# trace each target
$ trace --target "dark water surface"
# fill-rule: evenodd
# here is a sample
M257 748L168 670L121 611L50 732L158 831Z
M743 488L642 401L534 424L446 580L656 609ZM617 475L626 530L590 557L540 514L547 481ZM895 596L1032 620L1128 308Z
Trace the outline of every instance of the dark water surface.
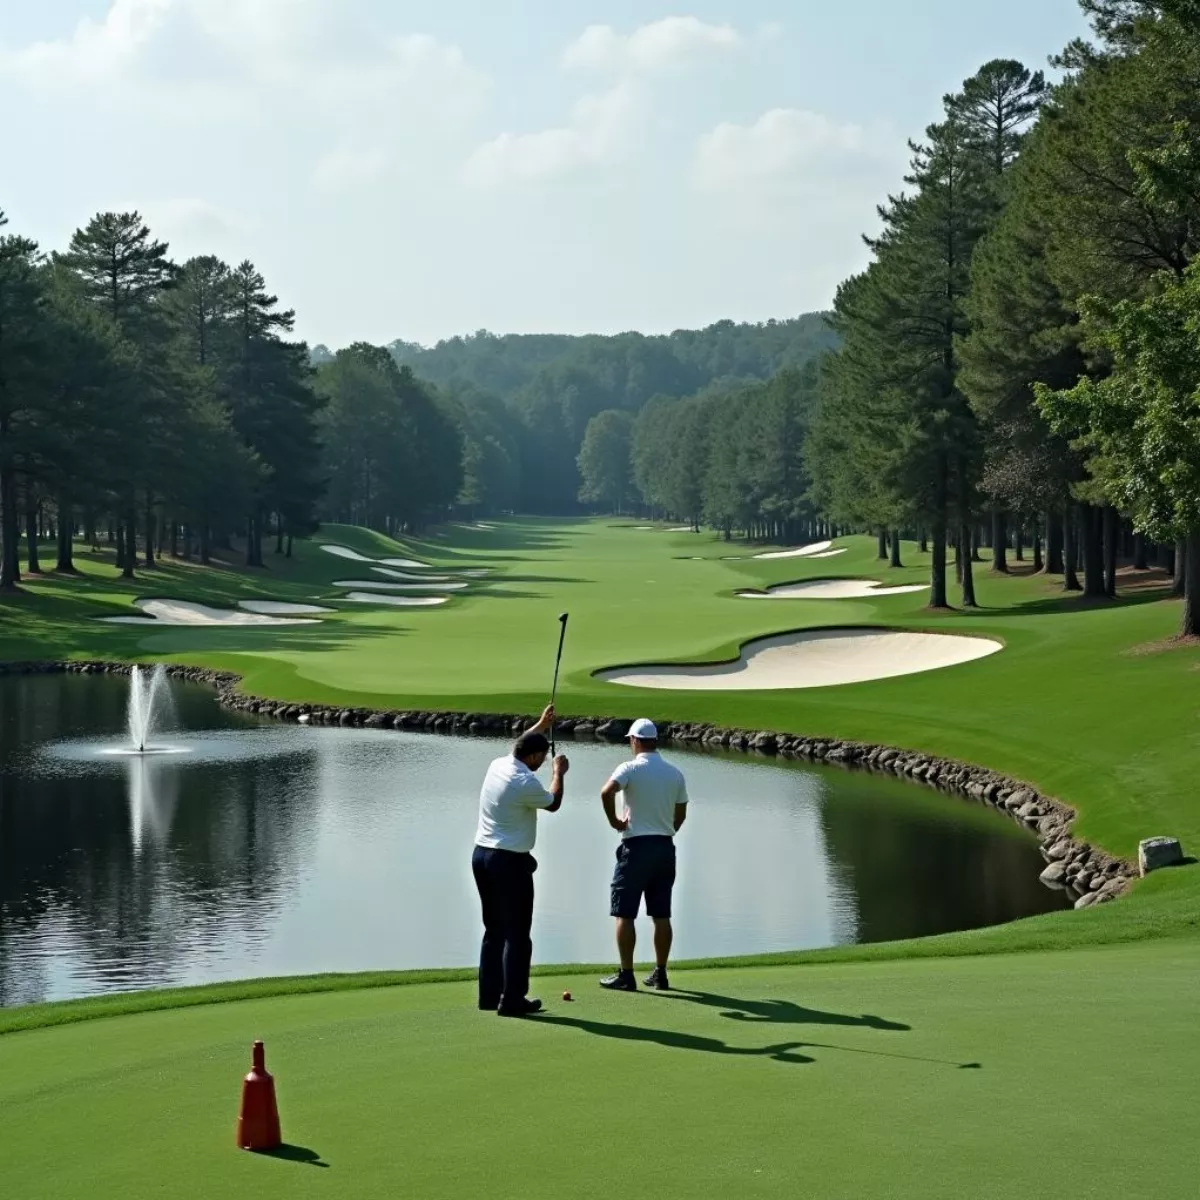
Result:
M388 732L284 726L226 713L204 687L171 683L175 728L153 739L182 752L143 759L101 753L124 742L128 681L117 677L0 677L0 1005L261 975L471 964L480 929L469 864L481 774L506 743ZM1036 881L1042 863L1033 840L992 811L900 781L736 756L672 753L688 777L693 808L679 840L680 877L676 892L676 954L681 957L739 954L916 936L1001 922L1065 906L1065 899ZM608 962L613 953L607 901L615 839L603 819L597 792L624 748L570 743L572 765L564 810L539 819L535 960Z

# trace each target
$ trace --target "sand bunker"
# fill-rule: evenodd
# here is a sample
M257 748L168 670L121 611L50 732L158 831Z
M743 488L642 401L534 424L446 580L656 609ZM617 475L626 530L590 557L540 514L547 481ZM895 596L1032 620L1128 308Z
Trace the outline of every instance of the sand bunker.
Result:
M369 558L350 548L333 544L322 544L321 549L327 553L343 558L365 563L374 563L376 560Z
M348 589L373 590L381 593L392 592L401 592L458 591L465 590L469 585L464 582L399 583L370 580L336 581L333 586Z
M827 559L839 556L847 552L847 548L840 548L814 554L808 556L814 559Z
M376 566L371 568L374 572L392 579L408 582L441 583L448 582L452 577L448 575L415 574L410 572L397 570L385 567Z
M689 525L687 526L670 527L667 531L672 533L693 532L693 527Z
M419 560L404 558L383 558L377 559L368 557L350 548L333 544L322 544L321 549L330 554L357 562L372 564L380 564L391 567L423 569L430 567L429 563Z
M202 604L184 601L156 599L135 600L135 606L148 615L139 617L112 617L100 619L110 623L161 626L293 626L319 624L315 621L297 618L284 618L253 612L213 608Z
M799 548L782 551L761 553L754 556L757 560L774 560L813 556L831 549L832 541L825 541Z
M744 591L736 593L740 598L763 599L795 599L828 600L873 598L927 591L929 585L915 585L888 587L877 581L850 579L829 579L777 585L764 591Z
M445 596L408 596L376 594L361 592L354 592L347 595L344 599L350 602L376 604L403 607L431 607L446 604L449 598Z
M336 610L318 606L306 604L263 600L265 601L240 601L238 606L249 612L269 615L288 616L331 613Z
M726 664L625 667L596 673L605 682L652 689L721 691L807 689L868 681L920 673L973 661L1001 651L1003 644L989 639L953 635L862 629L827 629L788 634L762 639L742 647L740 661Z

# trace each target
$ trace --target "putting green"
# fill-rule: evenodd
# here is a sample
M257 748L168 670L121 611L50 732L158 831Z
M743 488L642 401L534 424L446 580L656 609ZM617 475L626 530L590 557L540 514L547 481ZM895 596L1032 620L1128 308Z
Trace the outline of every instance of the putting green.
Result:
M947 937L676 973L676 986L729 999L711 1002L600 995L591 976L544 980L544 997L570 986L580 999L539 1023L504 1022L473 1011L469 984L439 983L216 1003L0 1035L0 1177L12 1196L254 1194L592 1196L630 1187L661 1195L1026 1196L1055 1192L1191 1196L1197 1163L1191 1130L1199 1052L1192 1028L1200 971L1200 869L1160 872L1116 904ZM418 559L443 572L487 568L486 578L439 609L337 611L307 629L142 629L98 623L141 597L170 595L224 607L255 599L318 604L334 598L347 561L307 544L259 575L170 564L130 585L106 561L83 558L84 580L40 580L4 604L0 654L7 658L140 657L209 664L242 673L251 692L331 704L534 711L545 698L560 611L571 613L559 707L567 714L647 715L878 741L981 763L1024 779L1078 807L1082 835L1127 856L1150 834L1176 834L1192 854L1200 840L1195 784L1198 649L1165 646L1178 622L1178 603L1136 578L1117 603L1088 604L1036 578L978 575L981 612L928 614L923 594L749 605L735 592L797 581L868 576L901 586L925 582L925 559L906 545L904 570L880 566L872 538L839 539L836 559L726 559L734 549L705 534L646 535L605 522L510 521L402 543L350 528L324 529L320 537L369 557ZM777 692L647 692L604 683L593 672L627 664L732 660L746 641L796 629L856 626L981 635L1004 642L1004 653L945 670L847 686ZM258 1035L279 1078L286 1138L319 1154L329 1167L257 1159L231 1150L238 1080ZM0 1030L160 1003L147 998L0 1014ZM909 1030L863 1025L864 1011ZM240 994L228 988L190 1001Z

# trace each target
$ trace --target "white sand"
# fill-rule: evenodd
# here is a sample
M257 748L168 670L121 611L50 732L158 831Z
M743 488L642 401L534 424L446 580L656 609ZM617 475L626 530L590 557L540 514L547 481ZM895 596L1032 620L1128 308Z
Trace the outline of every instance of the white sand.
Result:
M828 550L833 546L830 540L799 548L782 551L762 553L755 555L755 559L766 560L774 560L813 556Z
M687 532L693 532L692 526L684 526L672 527L666 531L674 533Z
M489 569L468 569L458 572L459 575L468 578L478 578L483 577L489 574Z
M872 598L928 591L928 585L915 585L888 587L877 581L849 579L831 579L778 585L763 591L743 591L736 594L741 598L762 599L796 599L829 600Z
M365 563L374 563L376 560L369 558L350 548L333 544L322 544L321 549L330 554L343 558Z
M814 554L808 556L814 559L827 559L839 556L847 552L847 548L840 548Z
M720 691L806 689L882 679L924 672L965 663L994 654L1003 648L1001 643L983 638L928 633L861 630L814 630L762 639L743 647L739 661L731 664L624 668L596 673L598 678L621 685L654 689Z
M399 558L384 558L377 560L373 560L385 566L393 567L423 569L429 568L432 564L418 560Z
M376 566L372 567L372 571L392 579L417 583L446 583L453 577L446 575L416 574L410 572L397 570L390 568Z
M403 592L458 591L465 590L469 585L463 582L400 583L369 580L353 580L351 581L338 581L333 586L341 588L352 589L373 590L381 593L394 592Z
M318 606L298 603L271 601L240 601L238 606L249 612L270 615L278 615L283 616L294 615L327 614L336 610Z
M428 596L424 597L374 594L361 592L354 592L346 595L345 600L358 603L387 605L401 607L429 607L442 605L448 602L449 597L441 596Z
M155 599L139 599L133 603L147 616L100 618L109 623L161 626L293 626L319 624L315 621L296 618L287 619L258 613L214 608L202 604L184 601Z

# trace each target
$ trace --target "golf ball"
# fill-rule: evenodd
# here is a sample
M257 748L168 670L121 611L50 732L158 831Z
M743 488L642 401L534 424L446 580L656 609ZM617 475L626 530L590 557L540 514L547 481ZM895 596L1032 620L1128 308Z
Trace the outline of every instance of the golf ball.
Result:
M572 1001L572 996L570 991L564 991L562 997L563 1001L568 1002Z

